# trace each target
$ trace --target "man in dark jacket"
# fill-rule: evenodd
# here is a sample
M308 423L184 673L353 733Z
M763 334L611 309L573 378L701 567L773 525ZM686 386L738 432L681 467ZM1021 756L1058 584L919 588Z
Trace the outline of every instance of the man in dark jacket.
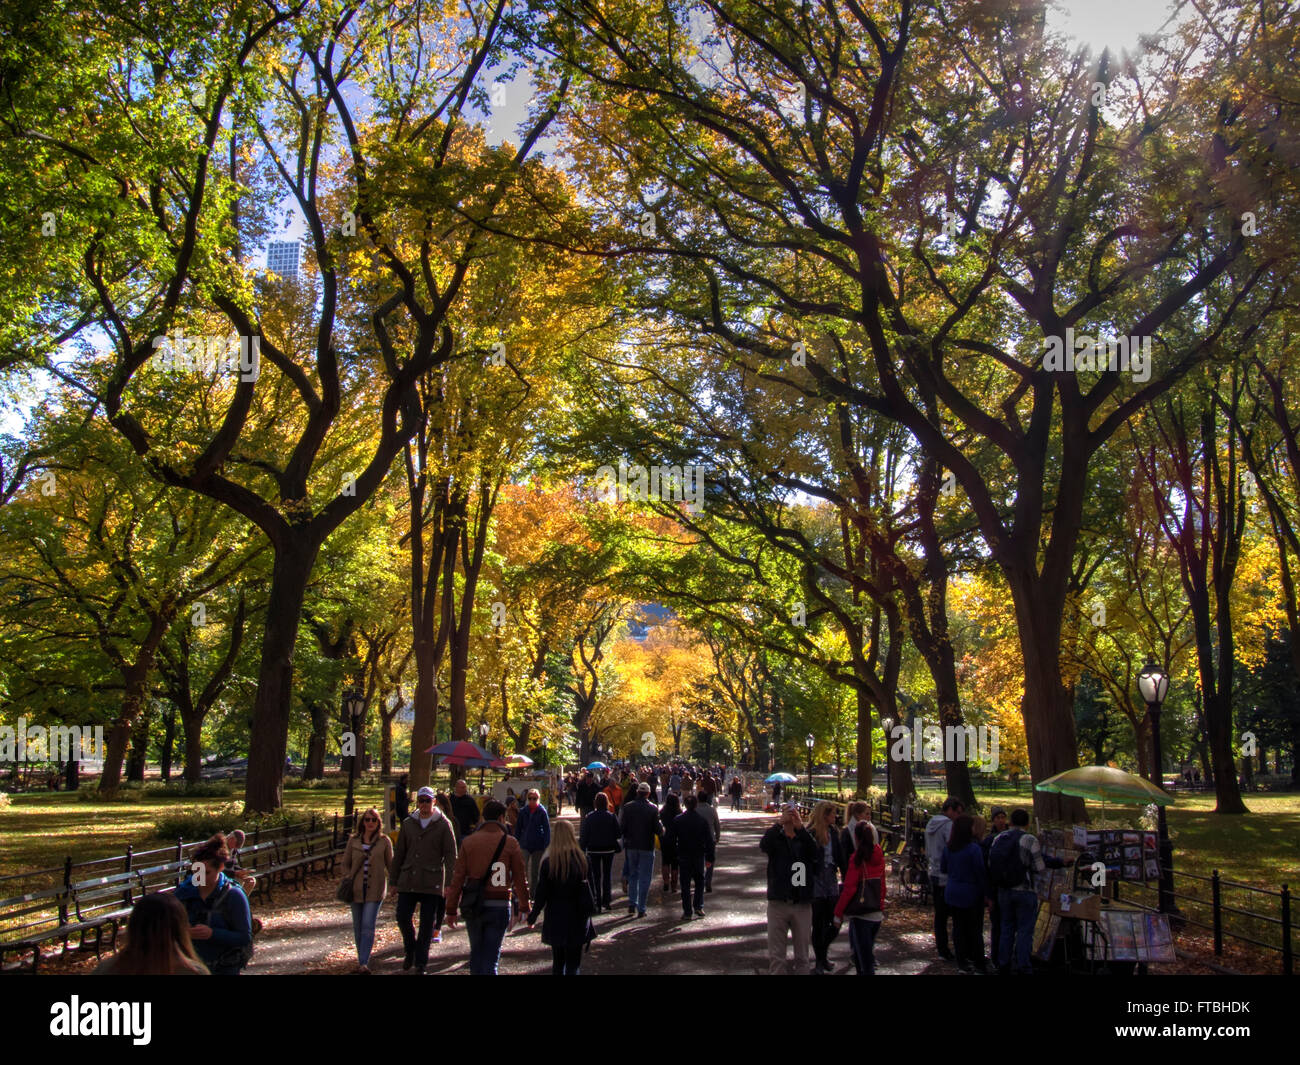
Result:
M540 803L540 792L536 789L529 789L526 794L526 803L519 813L515 829L515 834L522 850L527 871L527 878L530 890L537 883L543 854L550 843L551 835L548 812Z
M677 844L681 881L683 920L690 920L694 916L704 916L703 904L706 867L711 867L715 858L715 841L711 825L698 811L698 796L688 793L684 799L685 811L676 817L670 830Z
M576 804L580 818L584 817L594 809L594 797L600 790L591 772L586 772L578 783L576 791Z
M664 837L664 828L660 821L659 809L649 801L650 786L644 782L638 785L635 800L623 804L620 816L628 873L628 914L645 917L647 899L654 870L655 839Z
M767 875L769 972L773 975L786 974L786 944L792 935L794 943L794 972L801 975L808 972L808 958L812 928L812 879L818 864L817 842L804 826L797 807L792 803L785 808L780 821L767 830L760 842L761 849L768 856Z
M472 832L479 821L481 816L477 802L468 793L466 781L462 779L455 782L454 793L451 799L451 807L459 832L459 840L463 841Z

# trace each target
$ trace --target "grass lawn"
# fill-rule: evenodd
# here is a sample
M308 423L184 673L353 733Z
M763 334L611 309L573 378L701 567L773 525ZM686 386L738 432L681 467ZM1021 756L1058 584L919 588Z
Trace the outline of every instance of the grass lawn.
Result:
M137 852L175 844L175 839L159 839L153 824L165 812L197 806L217 806L242 800L242 792L228 798L195 798L135 795L120 801L97 803L80 801L74 792L28 792L11 795L11 804L0 811L0 876L60 865L69 854L77 862L123 854L129 842ZM330 814L344 810L345 791L330 789L287 789L284 793L285 810ZM359 808L382 803L382 786L359 784L356 792Z

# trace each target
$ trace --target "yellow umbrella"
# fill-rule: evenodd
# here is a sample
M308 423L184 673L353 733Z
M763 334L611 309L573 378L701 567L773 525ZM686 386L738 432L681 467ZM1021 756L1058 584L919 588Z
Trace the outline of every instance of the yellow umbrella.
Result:
M1169 806L1176 802L1173 797L1141 777L1112 767L1091 765L1073 769L1057 774L1038 783L1036 789L1046 792L1100 800L1104 808L1107 801L1120 804Z

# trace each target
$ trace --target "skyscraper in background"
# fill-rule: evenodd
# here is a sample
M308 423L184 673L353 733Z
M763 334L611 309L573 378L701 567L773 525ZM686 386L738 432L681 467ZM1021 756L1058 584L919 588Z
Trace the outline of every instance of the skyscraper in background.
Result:
M272 241L267 248L267 270L275 273L285 279L297 282L299 277L299 267L301 248L299 241Z

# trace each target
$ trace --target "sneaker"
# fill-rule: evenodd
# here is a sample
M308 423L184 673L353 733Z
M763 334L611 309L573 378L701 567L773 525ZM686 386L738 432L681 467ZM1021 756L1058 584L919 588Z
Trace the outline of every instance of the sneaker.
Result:
M442 942L442 933L440 929L434 931L431 942L437 944Z
M637 909L635 905L628 906L628 915L633 916L637 913Z
M834 963L828 960L823 963L823 966L828 973L834 972Z
M700 917L705 917L705 912L702 908L698 908L694 910L695 916Z
M636 913L637 918L643 918L647 915L645 910L638 910Z
M689 921L693 919L694 915L691 911L685 911L682 916L682 920Z

